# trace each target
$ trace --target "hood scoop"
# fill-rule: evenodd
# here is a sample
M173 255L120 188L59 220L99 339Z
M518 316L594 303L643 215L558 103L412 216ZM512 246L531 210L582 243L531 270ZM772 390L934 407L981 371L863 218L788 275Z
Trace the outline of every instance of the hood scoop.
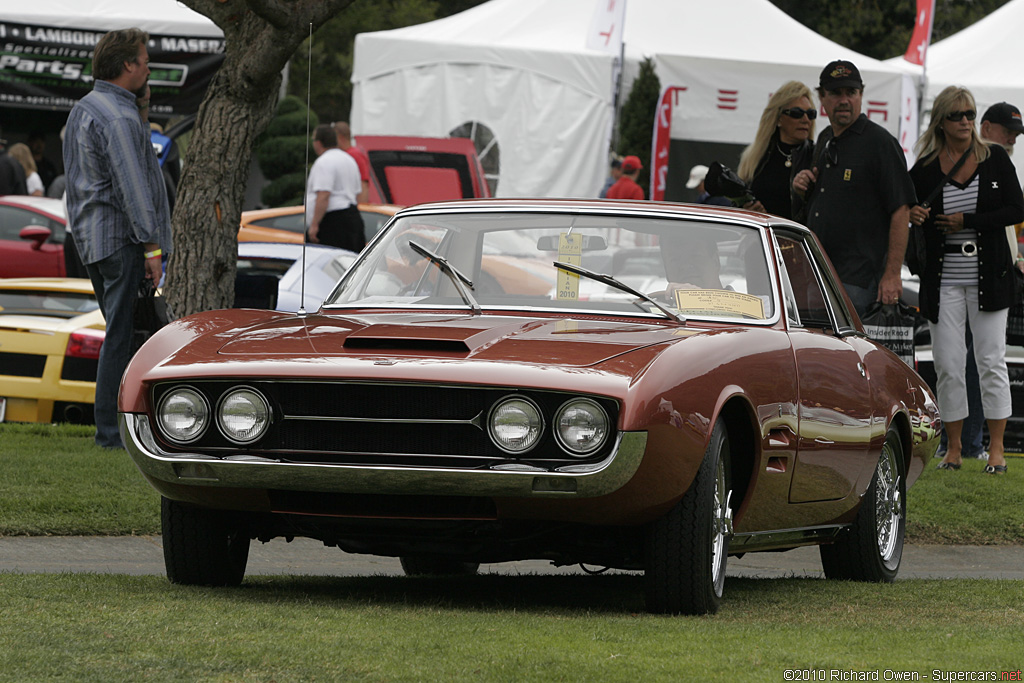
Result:
M428 352L469 353L470 349L466 342L461 340L409 337L394 337L362 336L350 335L345 341L343 345L345 349L362 350L422 351Z
M472 319L451 321L441 325L426 324L378 323L351 332L342 344L346 350L359 350L470 354L507 334L521 331L524 326L520 323L509 325L494 325L493 321L486 326Z

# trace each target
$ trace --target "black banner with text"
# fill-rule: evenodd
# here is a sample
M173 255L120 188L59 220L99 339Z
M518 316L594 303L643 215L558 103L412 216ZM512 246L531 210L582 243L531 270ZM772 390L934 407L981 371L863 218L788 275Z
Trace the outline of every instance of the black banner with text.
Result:
M67 111L92 88L92 50L104 32L63 27L41 26L0 21L0 106L61 111ZM151 34L147 47L150 58L151 115L166 117L195 113L203 98L207 86L224 59L224 38Z

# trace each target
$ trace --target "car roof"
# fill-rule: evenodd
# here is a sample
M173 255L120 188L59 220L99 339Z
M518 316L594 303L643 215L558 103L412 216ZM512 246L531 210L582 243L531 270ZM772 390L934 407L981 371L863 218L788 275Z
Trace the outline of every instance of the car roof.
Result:
M66 211L64 201L60 199L27 195L5 195L0 197L0 204L4 204L14 206L18 206L29 209L50 214L62 221L66 221Z
M667 217L673 216L700 219L725 220L763 227L770 225L784 225L807 231L806 227L784 218L742 209L710 205L644 201L626 201L591 199L495 199L480 199L458 200L421 204L404 209L396 215L401 216L420 212L467 211L558 212L599 214L606 213L623 213Z

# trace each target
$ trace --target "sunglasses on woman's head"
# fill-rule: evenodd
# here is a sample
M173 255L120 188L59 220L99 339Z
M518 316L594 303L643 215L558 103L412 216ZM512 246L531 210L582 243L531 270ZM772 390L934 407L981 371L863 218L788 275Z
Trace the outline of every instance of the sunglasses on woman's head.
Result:
M807 109L803 109L796 107L784 109L780 113L795 119L802 119L805 115L811 120L816 119L817 114L817 110L812 108Z
M966 115L967 121L973 121L976 117L976 110L967 110L965 111L956 111L948 113L945 118L950 121L955 122L961 121Z

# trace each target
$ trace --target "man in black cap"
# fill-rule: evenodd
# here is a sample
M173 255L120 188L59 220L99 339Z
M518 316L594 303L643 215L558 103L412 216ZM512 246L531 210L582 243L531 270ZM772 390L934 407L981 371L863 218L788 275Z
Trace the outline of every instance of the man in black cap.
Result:
M908 239L909 207L917 201L901 147L891 134L861 113L864 86L858 68L849 61L839 60L827 65L820 75L818 93L830 124L819 136L808 168L798 171L792 185L805 204L797 216L818 235L859 314L863 315L872 302L895 303L902 293L901 269Z
M982 118L980 133L982 138L1005 148L1008 154L1012 154L1017 136L1024 132L1024 125L1020 111L1017 107L1005 102L1001 102L990 106Z

